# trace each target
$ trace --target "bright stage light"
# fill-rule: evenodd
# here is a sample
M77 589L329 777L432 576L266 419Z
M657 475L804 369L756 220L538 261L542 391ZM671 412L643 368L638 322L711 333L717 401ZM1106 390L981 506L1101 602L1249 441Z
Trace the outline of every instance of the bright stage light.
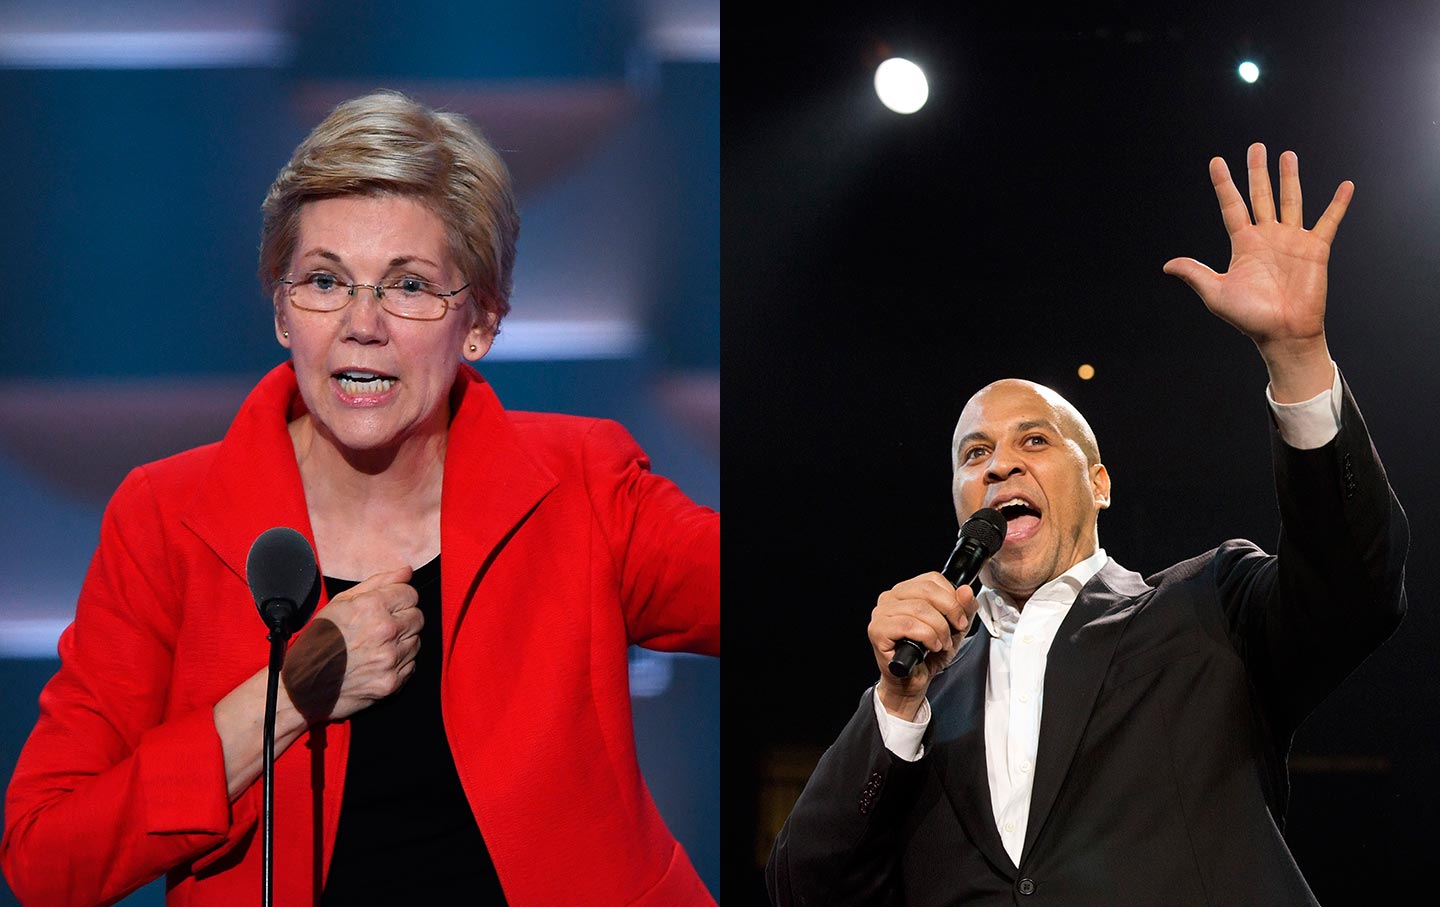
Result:
M1238 74L1245 82L1253 84L1258 80L1260 73L1259 67L1253 62L1247 60L1241 63L1238 68Z
M903 114L911 114L922 108L928 98L928 86L924 73L914 62L901 58L891 58L881 63L875 72L875 89L881 101L892 111Z

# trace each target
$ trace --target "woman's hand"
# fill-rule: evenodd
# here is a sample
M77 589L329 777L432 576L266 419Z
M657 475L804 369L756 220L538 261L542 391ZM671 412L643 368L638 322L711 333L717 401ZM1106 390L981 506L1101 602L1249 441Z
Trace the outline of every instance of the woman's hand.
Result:
M275 754L283 753L312 724L345 718L398 690L414 671L423 617L417 606L419 593L406 583L413 572L409 567L376 574L336 597L302 631L286 655L276 709ZM218 702L212 713L222 747L229 796L233 800L258 778L263 768L261 727L267 687L267 670L263 668Z
M302 632L287 654L283 676L291 700L309 722L344 719L399 690L414 671L423 619L416 590L407 584L413 572L410 567L375 574L332 600Z

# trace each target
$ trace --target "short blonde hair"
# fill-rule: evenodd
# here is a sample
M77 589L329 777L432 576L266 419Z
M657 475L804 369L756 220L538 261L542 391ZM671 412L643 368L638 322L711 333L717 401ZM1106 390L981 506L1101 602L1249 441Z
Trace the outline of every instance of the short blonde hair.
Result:
M446 226L452 256L470 286L477 322L496 332L508 311L519 219L508 170L496 151L462 115L434 111L396 91L384 90L347 101L336 108L299 145L270 188L262 205L263 219L258 275L268 295L295 250L301 208L308 201L347 195L394 195L414 198L431 208Z

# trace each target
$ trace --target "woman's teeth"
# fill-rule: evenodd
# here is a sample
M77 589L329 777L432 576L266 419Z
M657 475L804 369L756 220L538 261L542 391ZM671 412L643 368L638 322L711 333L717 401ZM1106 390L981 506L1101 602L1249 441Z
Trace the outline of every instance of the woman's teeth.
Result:
M349 395L355 396L386 393L393 385L396 379L373 377L359 378L346 375L338 375L337 380L342 391Z

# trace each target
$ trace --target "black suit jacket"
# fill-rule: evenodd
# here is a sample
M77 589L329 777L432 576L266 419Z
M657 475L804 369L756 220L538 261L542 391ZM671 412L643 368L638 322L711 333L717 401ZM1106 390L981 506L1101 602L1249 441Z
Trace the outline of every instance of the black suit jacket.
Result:
M766 872L770 895L777 905L1137 904L1288 905L1315 902L1281 835L1288 794L1286 758L1294 730L1315 705L1396 629L1404 610L1403 565L1409 528L1346 387L1340 432L1326 447L1303 452L1273 440L1282 528L1277 557L1239 539L1145 579L1110 562L1080 591L1049 652L1031 808L1019 867L1006 854L995 826L985 765L984 705L989 647L986 633L974 633L928 691L933 710L922 759L911 764L896 758L882 744L869 692L840 737L822 759L779 837Z

